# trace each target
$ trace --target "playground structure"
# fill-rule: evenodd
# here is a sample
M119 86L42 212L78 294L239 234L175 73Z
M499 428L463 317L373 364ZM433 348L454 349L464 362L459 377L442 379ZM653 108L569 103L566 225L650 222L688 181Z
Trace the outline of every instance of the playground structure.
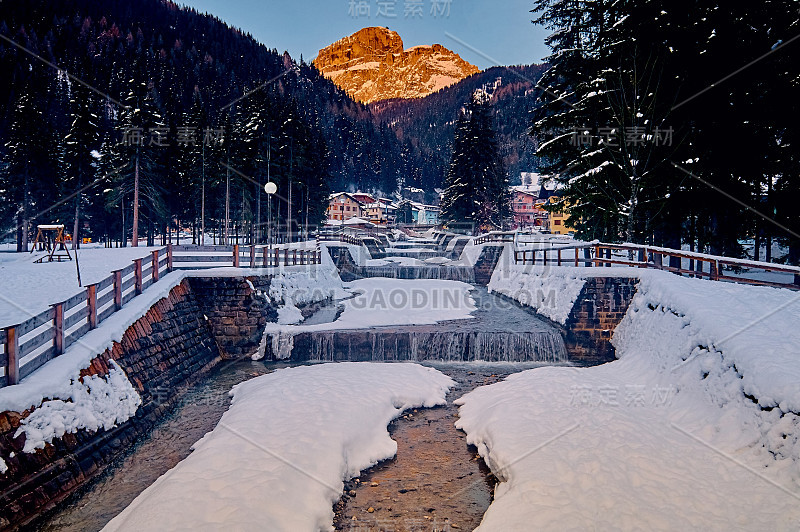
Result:
M37 235L34 241L31 253L36 250L49 252L47 254L34 261L34 263L43 263L45 259L49 262L67 260L73 260L67 246L67 239L64 233L64 224L59 225L37 225Z

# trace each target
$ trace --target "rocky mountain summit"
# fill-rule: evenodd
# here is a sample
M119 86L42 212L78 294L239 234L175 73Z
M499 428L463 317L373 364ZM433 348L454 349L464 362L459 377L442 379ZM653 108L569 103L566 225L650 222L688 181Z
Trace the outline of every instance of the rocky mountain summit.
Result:
M480 69L464 60L457 54L438 44L411 47L406 50L399 34L384 27L368 27L340 40L321 50L313 63L322 74L348 93L353 98L364 103L397 98L408 99L424 97L480 71Z

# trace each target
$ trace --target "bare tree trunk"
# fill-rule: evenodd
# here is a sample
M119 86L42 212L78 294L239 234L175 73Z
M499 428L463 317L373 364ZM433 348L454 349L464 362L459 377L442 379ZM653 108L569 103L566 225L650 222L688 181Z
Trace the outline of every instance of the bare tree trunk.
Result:
M206 144L203 144L202 151L202 170L201 193L201 221L200 232L199 245L204 245L205 231L205 153L204 149Z
M132 247L138 247L138 234L139 212L139 161L138 156L135 159L134 189L133 210L132 242L131 243Z
M75 250L79 248L78 242L79 237L80 205L81 194L79 192L76 198L74 219L72 249ZM80 178L78 184L78 188L80 191L81 183Z
M222 243L224 245L228 245L229 233L230 209L230 171L229 158L228 163L226 170L226 187L225 206L225 210L224 231Z
M126 226L126 222L124 202L124 194L121 200L122 223L122 227L121 238L120 242L122 247L126 247L127 245Z
M16 240L17 242L17 252L23 252L23 237L24 213L24 209L20 208L17 212L16 220L17 222Z
M29 221L27 218L28 211L29 187L29 178L27 166L26 165L25 174L25 181L23 197L22 212L22 247L24 252L28 252L29 234Z
M754 240L754 249L753 258L756 262L760 260L760 255L761 239L760 230L758 222L756 222Z

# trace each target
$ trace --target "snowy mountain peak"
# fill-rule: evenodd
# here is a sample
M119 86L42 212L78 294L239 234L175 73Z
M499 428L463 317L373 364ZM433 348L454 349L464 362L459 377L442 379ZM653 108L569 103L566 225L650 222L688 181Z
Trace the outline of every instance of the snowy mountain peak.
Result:
M340 40L321 50L313 63L321 73L357 100L366 103L395 98L407 99L424 97L480 71L477 67L465 61L457 54L438 44L416 46L406 50L399 34L384 27L368 27Z

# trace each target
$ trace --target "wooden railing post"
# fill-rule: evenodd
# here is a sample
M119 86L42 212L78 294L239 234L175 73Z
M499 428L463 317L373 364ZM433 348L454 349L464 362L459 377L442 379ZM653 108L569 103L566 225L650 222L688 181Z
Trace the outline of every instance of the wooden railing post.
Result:
M14 385L18 383L19 377L19 338L17 334L17 325L5 328L6 339L5 342L6 370L5 368L7 385Z
M53 340L54 356L60 356L63 352L63 342L64 338L63 323L64 314L63 309L63 302L52 305L54 309L53 328Z
M172 244L167 244L167 271L172 273L173 269L173 251Z
M720 276L720 270L719 261L715 260L711 265L711 279L715 281L718 281Z
M233 267L238 268L239 266L239 246L240 245L236 244L233 247Z
M655 253L654 251L653 255L653 259L654 267L658 269L662 269L663 263L663 255L660 253Z
M563 250L559 249L557 251L557 265L560 266L562 265L562 251Z
M87 321L89 325L90 330L97 328L97 308L96 301L97 285L93 284L87 286L87 298L88 314Z
M118 311L122 308L122 270L116 270L112 272L114 277L114 298L115 310Z
M159 251L155 249L152 253L152 279L154 283L159 281Z
M288 248L284 250L284 266L288 266L289 264L289 252Z
M269 250L267 247L263 247L265 248L262 248L262 255L263 267L266 268L269 266Z
M297 249L294 249L292 255L292 257L293 265L297 265Z
M250 248L250 268L255 268L256 266L256 249L255 245L251 245Z
M142 293L142 259L134 259L135 268L134 269L134 276L135 294L138 295Z
M577 248L575 248L574 253L574 265L575 267L579 267L579 249Z

